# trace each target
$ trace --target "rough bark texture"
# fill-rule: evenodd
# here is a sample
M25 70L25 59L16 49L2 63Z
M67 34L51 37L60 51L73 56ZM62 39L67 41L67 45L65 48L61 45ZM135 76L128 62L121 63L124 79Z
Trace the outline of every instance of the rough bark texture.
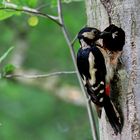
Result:
M138 0L86 0L86 5L88 25L94 27L98 28L102 30L106 28L110 23L112 23L124 29L126 36L126 41L123 52L121 60L122 64L121 63L119 68L118 66L118 71L115 76L114 81L112 84L112 99L114 100L115 99L116 104L121 113L122 112L124 120L124 124L123 129L121 135L115 136L113 133L112 129L107 121L104 112L100 121L100 136L101 140L140 140L140 84L140 1ZM116 99L118 99L117 103Z

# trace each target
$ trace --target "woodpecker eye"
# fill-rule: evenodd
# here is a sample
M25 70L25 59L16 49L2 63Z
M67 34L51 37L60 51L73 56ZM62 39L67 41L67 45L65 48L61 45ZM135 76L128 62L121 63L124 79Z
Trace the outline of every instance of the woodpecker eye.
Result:
M99 32L95 31L94 30L94 34L97 34Z
M96 31L93 31L95 35L99 32L95 30Z

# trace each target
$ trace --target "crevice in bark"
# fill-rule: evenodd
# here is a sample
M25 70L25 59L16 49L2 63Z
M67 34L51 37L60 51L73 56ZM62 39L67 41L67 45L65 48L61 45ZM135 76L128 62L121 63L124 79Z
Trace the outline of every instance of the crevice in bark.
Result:
M106 10L107 11L109 24L113 24L115 21L116 24L120 24L120 18L119 11L117 11L117 6L118 6L122 3L117 4L119 3L115 3L115 1L111 0L100 0L101 4L103 5Z
M126 101L127 105L127 119L129 124L131 124L130 128L131 126L131 130L132 136L131 134L132 138L130 139L135 140L139 140L140 136L140 128L138 123L137 114L136 106L135 102L135 98L133 89L131 90L133 91L128 93L126 98L127 102Z
M111 12L112 14L111 10L112 11L111 9L113 8L113 5L111 1L109 0L100 0L102 4L106 10L107 11L109 24L112 24L111 17Z
M120 61L117 68L117 69L114 75L113 79L111 83L111 93L110 97L114 104L116 108L119 113L122 125L124 125L124 117L122 107L122 100L123 100L121 95L123 94L121 92L123 87L122 86L122 82L121 82L124 77L121 76L122 73L126 76L123 66Z

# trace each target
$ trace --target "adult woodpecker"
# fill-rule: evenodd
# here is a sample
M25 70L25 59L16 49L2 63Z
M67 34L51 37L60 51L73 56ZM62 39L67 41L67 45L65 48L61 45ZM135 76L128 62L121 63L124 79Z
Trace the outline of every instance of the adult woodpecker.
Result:
M95 104L100 117L101 108L103 107L104 108L109 121L111 125L114 130L115 134L121 133L122 126L120 120L118 113L108 95L109 90L105 90L108 89L109 89L107 83L106 85L106 81L107 81L113 77L112 75L113 73L107 70L109 66L110 65L106 65L107 61L107 55L105 49L102 48L97 45L97 40L103 36L105 36L103 33L98 30L99 29L88 27L84 27L86 28L81 29L79 33L78 32L78 37L80 45L80 47L77 54L77 64L79 72L83 80L84 84L91 99Z

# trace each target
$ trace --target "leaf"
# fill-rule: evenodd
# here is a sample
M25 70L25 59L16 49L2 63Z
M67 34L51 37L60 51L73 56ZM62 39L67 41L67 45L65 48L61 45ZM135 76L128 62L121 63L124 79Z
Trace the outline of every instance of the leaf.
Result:
M29 5L27 6L34 7L37 5L38 0L26 0L26 3Z
M37 16L31 16L28 20L28 24L31 26L36 26L37 25L39 21Z
M10 47L0 58L0 64L8 55L14 48L15 47Z
M37 4L38 0L2 0L0 3L0 20L3 20L8 18L16 14L17 15L19 15L23 12L17 11L19 10L15 11L17 10L13 11L12 9L21 9L26 6L27 7L35 7Z
M4 76L5 75L13 73L14 69L15 71L15 66L11 64L7 64L3 69Z
M10 2L11 2L18 5L19 6L24 6L35 7L37 4L38 0L10 0Z
M16 12L10 11L0 10L0 20L3 20L8 18L14 15Z
M10 3L6 1L7 2L3 1L5 2L0 3L0 20L3 20L8 18L14 15L19 15L22 13L19 11L15 11L11 9L13 8L17 8L18 6L16 4ZM7 8L12 8L10 9L5 9Z
M56 0L52 0L51 3L51 7L56 7L57 5L57 1Z
M11 64L7 64L7 65L3 67L2 72L0 74L0 79L3 78L7 78L7 75L9 75L13 73L14 73L15 67L15 66Z

